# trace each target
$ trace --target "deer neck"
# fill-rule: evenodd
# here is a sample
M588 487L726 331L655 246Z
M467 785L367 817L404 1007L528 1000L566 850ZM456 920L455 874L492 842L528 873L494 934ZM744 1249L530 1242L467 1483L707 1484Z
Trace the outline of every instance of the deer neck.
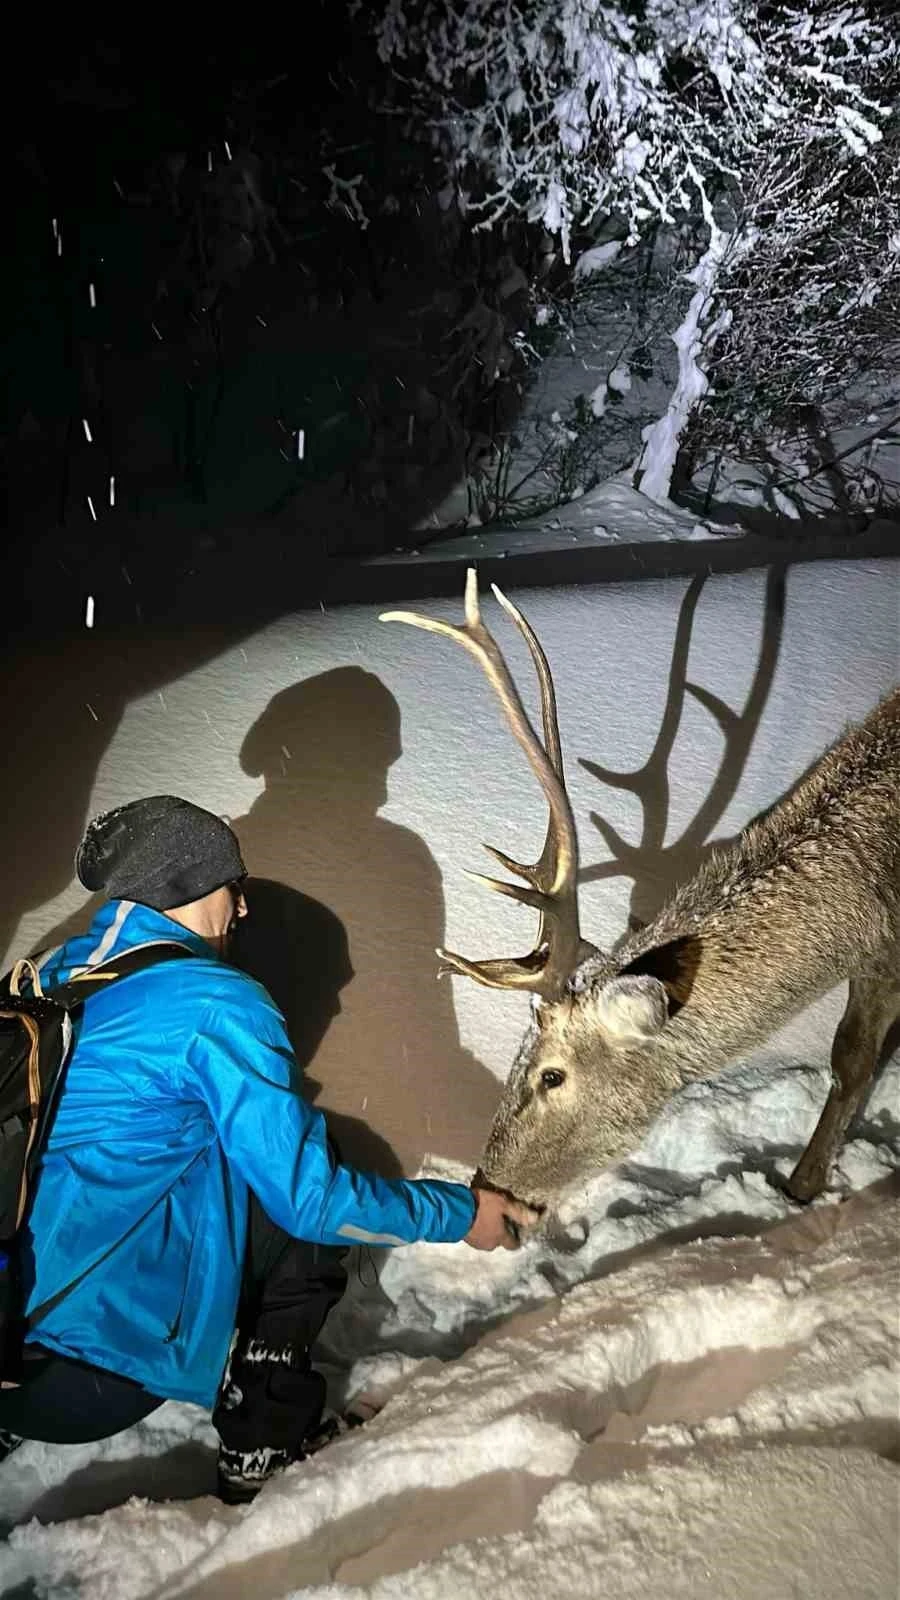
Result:
M631 938L618 952L619 971L648 971L663 981L670 996L670 1020L659 1035L644 1045L640 1052L649 1082L668 1082L673 1086L715 1074L733 1058L758 1046L802 1007L818 998L837 982L841 973L818 946L809 954L797 949L785 953L771 932L768 942L757 937L752 917L736 918L727 910L702 918L679 916L675 906L665 908L655 922Z

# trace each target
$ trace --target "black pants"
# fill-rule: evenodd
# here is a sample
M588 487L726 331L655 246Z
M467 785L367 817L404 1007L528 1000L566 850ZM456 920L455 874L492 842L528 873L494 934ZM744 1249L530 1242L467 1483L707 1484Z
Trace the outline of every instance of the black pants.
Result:
M329 1312L345 1289L344 1250L296 1240L271 1221L251 1193L245 1263L228 1384L223 1386L212 1415L224 1445L241 1451L267 1447L292 1447L314 1430L320 1419L325 1397L325 1379L311 1367L310 1350ZM57 1443L89 1442L105 1438L133 1425L161 1405L166 1397L151 1394L132 1380L31 1344L23 1368L23 1381L17 1388L0 1391L0 1429L25 1438Z

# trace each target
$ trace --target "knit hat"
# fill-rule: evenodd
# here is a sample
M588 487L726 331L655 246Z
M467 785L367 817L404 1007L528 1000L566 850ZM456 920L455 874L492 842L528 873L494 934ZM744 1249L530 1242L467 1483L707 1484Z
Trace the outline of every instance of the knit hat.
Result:
M220 817L181 798L164 795L140 799L95 817L89 824L75 857L75 869L80 882L90 891L103 891L109 899L128 899L162 911L197 900L225 884L245 877L246 871L235 834Z

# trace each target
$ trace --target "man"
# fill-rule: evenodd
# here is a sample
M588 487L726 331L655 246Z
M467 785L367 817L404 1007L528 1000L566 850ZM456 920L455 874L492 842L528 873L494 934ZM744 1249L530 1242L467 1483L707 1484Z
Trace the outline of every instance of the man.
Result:
M311 1367L309 1351L346 1282L341 1259L353 1242L393 1246L420 1240L466 1243L487 1250L514 1243L506 1221L526 1225L535 1219L528 1209L493 1192L442 1181L385 1179L340 1165L329 1144L324 1119L297 1093L297 1069L282 1016L263 987L226 961L230 932L247 910L241 886L246 873L235 834L219 817L177 797L155 795L96 817L89 825L75 860L82 885L108 897L85 935L70 939L41 964L44 991L126 950L159 940L180 942L197 958L158 964L86 999L35 1185L22 1249L28 1328L20 1385L0 1393L0 1428L9 1435L64 1443L103 1438L131 1425L170 1397L210 1406L220 1436L219 1491L230 1502L251 1499L271 1473L315 1449L338 1425L322 1428L325 1382Z

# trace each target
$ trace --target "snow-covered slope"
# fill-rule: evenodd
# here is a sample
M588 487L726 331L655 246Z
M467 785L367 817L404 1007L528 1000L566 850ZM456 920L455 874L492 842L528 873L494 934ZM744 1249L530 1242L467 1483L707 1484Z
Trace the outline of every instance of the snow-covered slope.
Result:
M900 1220L900 1052L887 1064L839 1161L827 1198L803 1212L776 1187L810 1128L826 1090L826 1069L794 1061L787 1046L761 1053L710 1083L694 1084L674 1099L629 1164L570 1195L549 1227L519 1252L480 1256L462 1247L420 1246L383 1254L377 1290L370 1257L357 1258L348 1295L331 1322L320 1354L336 1400L362 1392L383 1407L374 1422L270 1485L249 1510L228 1510L212 1497L215 1437L204 1412L170 1403L143 1424L101 1445L63 1448L27 1443L0 1470L0 1516L15 1526L0 1560L0 1593L30 1580L38 1596L114 1600L169 1596L274 1600L289 1596L494 1600L498 1588L515 1600L547 1593L665 1600L674 1595L744 1600L804 1593L813 1581L822 1600L887 1600L898 1559Z
M521 1600L590 1597L894 1600L898 1565L898 1262L900 1258L900 1052L884 1068L841 1155L828 1196L807 1212L792 1206L778 1187L809 1135L828 1090L828 1045L843 999L835 992L717 1079L678 1094L626 1165L570 1195L543 1232L515 1254L426 1245L355 1260L350 1289L320 1351L335 1403L362 1391L384 1406L371 1424L271 1484L249 1509L227 1509L212 1497L215 1438L204 1412L170 1403L140 1426L103 1444L63 1449L29 1442L0 1467L0 1516L11 1531L0 1557L0 1592L64 1600L285 1599ZM522 1023L522 998L430 982L434 942L479 954L522 944L522 919L461 879L472 852L472 789L477 786L479 831L514 854L539 844L543 820L515 751L461 651L378 625L370 608L285 619L161 690L130 701L104 738L87 810L167 788L240 816L262 866L298 891L341 890L356 974L312 1072L324 1080L354 1062L346 1098L359 1117L390 1114L427 1169L462 1175ZM760 682L768 686L740 764L728 768L717 723L688 696L669 764L669 805L646 816L628 788L600 786L576 757L619 769L640 767L652 751L677 660L689 590L683 582L514 594L540 631L556 670L571 786L584 850L586 927L608 943L638 893L651 897L689 863L678 842L715 784L721 801L713 831L723 837L783 791L848 717L863 712L897 674L898 569L885 562L791 570L781 617L777 589L761 572L709 581L693 611L689 676L740 709ZM360 714L340 752L354 783L335 786L311 760L335 719L332 672L347 666ZM34 943L83 902L61 847L57 899L23 911L13 944ZM634 852L612 869L592 825L596 806ZM417 1025L448 1034L423 1058L396 1046ZM92 682L76 675L60 689L76 709L103 703ZM400 918L398 883L416 907L386 947L380 907ZM371 995L394 996L376 1018Z
M171 1461L173 1492L185 1491L176 1466L194 1421L197 1446L212 1443L199 1414L173 1405L109 1446L69 1450L72 1504L121 1500L119 1508L46 1527L36 1520L14 1530L0 1560L3 1593L30 1579L37 1595L115 1600L164 1595L221 1600L240 1596L449 1600L558 1594L659 1599L673 1595L743 1600L814 1592L824 1600L888 1600L897 1568L897 1328L899 1195L890 1181L750 1237L658 1247L498 1325L451 1363L429 1359L395 1380L384 1410L367 1427L271 1483L251 1507L233 1511L206 1497L167 1504L127 1498L129 1477L147 1492L149 1460L157 1458L156 1496L165 1493L165 1464ZM28 1498L44 1514L64 1511L59 1452L29 1444L17 1456L20 1509ZM419 1256L426 1295L439 1299L440 1266ZM533 1244L517 1260L550 1261L546 1248ZM442 1283L449 1310L457 1275Z

